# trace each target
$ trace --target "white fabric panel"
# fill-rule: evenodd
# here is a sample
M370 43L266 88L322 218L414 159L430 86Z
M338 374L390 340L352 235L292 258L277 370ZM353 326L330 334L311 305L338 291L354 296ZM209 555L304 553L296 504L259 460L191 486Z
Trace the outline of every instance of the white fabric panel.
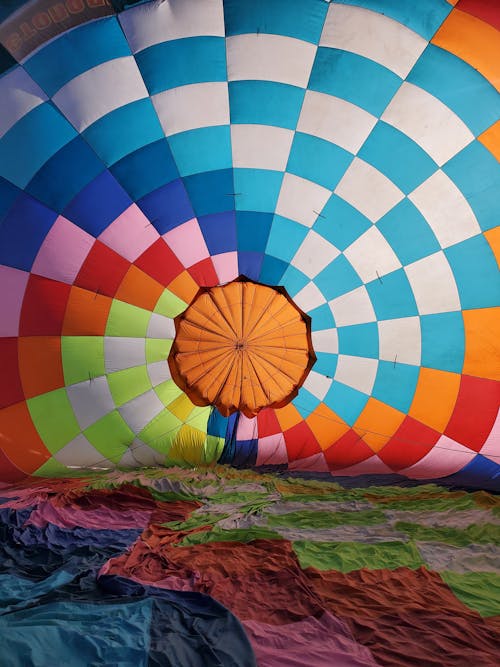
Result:
M102 417L115 409L115 404L110 391L106 377L99 377L90 381L86 381L66 387L67 394L80 427L82 430L88 427L97 421Z
M378 321L379 345L379 358L386 361L400 363L416 365L420 365L421 361L421 337L420 320L418 316L406 318Z
M338 334L337 329L326 329L328 330L314 331L311 333L314 351L333 354L338 354Z
M378 360L374 359L340 354L338 360L335 376L335 380L366 394L371 394L377 373L378 364Z
M390 245L378 229L373 226L355 240L344 252L345 257L347 258L362 280L366 283L395 270L401 267L401 263Z
M311 227L331 195L330 190L310 181L289 173L285 173L282 184L276 208L276 213L306 226Z
M364 285L357 288L330 301L329 305L335 320L336 326L345 326L376 321L376 316L368 293Z
M326 299L314 282L310 282L293 297L294 302L299 308L305 312L309 312L315 308L327 302Z
M133 53L137 52L160 42L189 37L205 35L212 36L225 36L222 0L169 0L161 3L150 3L131 9L120 14L119 19Z
M226 82L210 82L186 85L165 91L151 97L163 129L166 136L197 128L229 124L229 107L228 88Z
M376 222L404 198L404 194L392 181L370 164L356 157L350 165L335 189L335 193L361 212L372 222Z
M432 157L437 164L441 166L460 151L474 139L474 135L459 117L452 110L431 94L419 87L404 81L382 116L381 119L397 128L411 138Z
M320 400L323 400L328 392L333 381L333 379L320 374L312 370L311 370L303 385L305 389Z
M405 271L412 288L420 315L460 310L460 301L457 287L452 270L443 252L440 251L406 266Z
M164 316L157 313L152 313L148 324L147 335L148 338L168 339L175 339L175 328L173 319Z
M317 47L313 44L289 37L262 33L260 34L243 34L226 38L228 81L241 80L261 80L274 81L297 86L303 88L307 87Z
M432 229L440 244L444 248L481 233L481 229L469 204L462 193L448 176L439 169L411 193L408 197L420 211Z
M145 339L143 338L111 337L104 337L105 355L105 368L107 373L114 372L137 366L146 364Z
M307 234L290 263L300 270L311 279L321 272L328 264L341 253L336 247L312 229Z
M267 169L281 171L285 171L294 135L293 130L286 129L273 126L259 125L233 124L231 128L231 135L233 162L233 168L246 168Z
M336 48L355 53L375 61L391 70L404 80L428 44L427 40L400 23L386 16L381 12L375 12L364 8L341 4L331 4L329 8L321 38L320 45Z
M297 130L306 133L325 139L353 153L357 153L377 122L377 118L359 107L347 101L337 97L316 91L307 90L298 123Z
M153 387L157 386L171 378L169 366L167 360L163 361L160 361L149 364L147 366L148 373Z
M119 464L120 468L127 467L136 469L138 465L143 466L156 466L163 465L166 456L153 449L138 439L135 439L131 446L129 447L120 460Z
M79 434L78 436L52 456L62 464L72 468L85 468L95 466L101 468L107 468L114 469L116 464L104 458L102 454L92 446L92 445L83 434Z
M164 406L153 389L152 389L136 397L120 407L118 410L125 421L134 433L140 433L147 424L164 409Z
M17 67L12 70L0 78L0 98L1 102L0 125L0 138L18 121L37 106L48 99L44 92L33 80L22 67Z
M128 56L111 60L86 71L65 84L53 97L54 102L80 133L97 120L111 111L134 101L147 97L148 93L134 58Z

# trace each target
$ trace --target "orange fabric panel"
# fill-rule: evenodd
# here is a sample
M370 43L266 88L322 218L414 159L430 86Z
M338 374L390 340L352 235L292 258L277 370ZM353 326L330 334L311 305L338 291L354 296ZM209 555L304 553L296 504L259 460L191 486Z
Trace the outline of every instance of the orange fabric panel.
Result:
M495 256L497 263L500 269L500 226L483 233L488 242Z
M336 413L323 403L320 403L311 414L307 417L306 422L317 440L322 450L326 450L349 430L349 425L342 420Z
M124 277L115 295L115 298L144 309L152 311L165 288L157 281L134 265L131 265Z
M0 447L12 463L21 470L28 473L34 472L48 460L51 456L42 441L31 419L26 403L22 402L8 407L0 411Z
M499 120L480 135L476 138L495 156L498 161L500 161L500 120Z
M198 285L187 271L182 271L173 281L168 284L168 289L185 302L190 303L194 298L199 289Z
M353 428L362 438L365 443L375 452L380 451L398 429L406 415L394 408L370 396L368 401L353 427Z
M18 348L19 370L25 397L29 398L65 386L61 354L61 337L47 336L39 337L22 337L18 339Z
M112 302L110 297L98 294L73 286L70 293L66 309L62 334L66 336L73 335L90 336L94 335L103 336L105 332L108 317Z
M466 344L465 349L465 356L463 374L489 379L500 380L500 348L499 343L500 321L500 307L463 311Z
M282 431L287 430L294 426L303 421L303 418L297 409L291 403L275 411L276 416L280 425Z
M480 72L493 85L500 90L500 33L490 25L473 16L458 9L454 9L449 15L431 41L435 44L458 56Z
M453 412L460 385L461 375L445 371L427 368L421 368L413 401L408 414L418 421L442 433L446 427Z

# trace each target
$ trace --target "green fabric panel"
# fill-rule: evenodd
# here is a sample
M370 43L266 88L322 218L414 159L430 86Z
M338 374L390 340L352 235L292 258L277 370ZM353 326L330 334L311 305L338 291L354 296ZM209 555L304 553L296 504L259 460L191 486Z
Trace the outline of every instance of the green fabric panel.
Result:
M149 311L126 303L118 300L114 299L111 306L106 326L106 335L111 336L140 338L145 338L151 314Z
M27 400L27 404L33 421L47 449L53 454L68 443L81 432L65 389L61 388Z
M57 477L74 475L75 471L68 468L55 459L51 457L41 467L37 469L34 475L44 477Z
M264 494L263 492L246 491L233 491L235 492L222 493L218 493L210 496L210 502L230 503L251 504L263 498Z
M115 410L106 415L86 429L84 433L92 445L106 458L117 464L134 440L134 434L120 415L118 411Z
M191 412L188 419L186 423L189 423L189 425L200 430L206 434L208 419L210 414L211 406L205 407L194 407L193 412Z
M427 494L438 494L445 495L450 493L448 489L431 483L432 484L424 484L413 487L408 487L402 488L398 486L370 486L360 490L366 498L372 499L372 496L384 498L394 497L394 499L404 499L410 496L423 496ZM459 492L464 494L467 492Z
M149 446L164 454L167 454L171 444L175 438L182 423L177 417L165 409L150 422L140 433L138 437Z
M172 340L166 339L146 338L145 345L146 353L146 360L148 364L160 361L165 361L167 364L167 360L172 344Z
M229 529L225 530L215 526L213 529L189 534L180 542L178 546L189 546L206 543L232 541L243 543L247 543L257 539L276 540L284 539L277 533L266 528L254 526L253 527L237 529Z
M343 572L348 572L365 568L372 569L395 569L399 567L405 567L416 569L424 565L420 555L414 544L397 541L372 543L344 542L320 542L298 541L293 543L293 548L298 558L302 568L313 567L319 570L337 570Z
M186 303L169 290L166 288L160 297L157 302L153 312L163 315L167 317L174 318L186 309L188 304Z
M153 388L161 402L166 406L170 405L175 399L183 393L181 389L177 386L173 380L168 380Z
M140 395L145 393L151 389L151 381L146 366L137 366L108 374L108 380L109 388L116 405L120 406L132 399Z
M205 461L208 463L217 462L222 454L225 444L224 438L219 437L211 435L207 435L205 446Z
M177 531L189 531L204 526L212 526L222 519L227 518L230 514L216 513L194 513L185 521L173 521L162 524L161 525Z
M329 511L314 511L304 510L281 514L276 514L268 515L267 520L269 526L279 526L295 528L307 528L316 529L331 528L342 525L372 525L388 522L384 513L378 510L352 511L341 511L337 512Z
M500 529L498 525L487 523L479 525L473 524L464 529L441 527L431 527L405 522L397 522L395 525L396 530L404 532L413 540L424 542L441 542L457 546L465 546L471 544L500 544Z
M461 574L449 571L444 571L439 574L448 585L456 596L459 599L470 608L476 610L481 616L486 617L500 615L500 574L489 572L473 572Z
M61 347L64 377L66 385L69 385L84 381L100 376L105 375L104 348L104 338L96 336L61 336Z
M345 493L341 492L329 494L319 494L315 493L305 494L293 494L281 493L281 497L283 501L292 502L302 502L304 503L320 501L325 502L347 502L361 500L369 504L363 497L361 494L357 495L350 490Z
M472 496L466 495L460 497L445 497L414 499L410 498L406 500L403 498L388 502L375 502L381 509L411 511L446 511L451 510L455 511L473 509L479 509Z

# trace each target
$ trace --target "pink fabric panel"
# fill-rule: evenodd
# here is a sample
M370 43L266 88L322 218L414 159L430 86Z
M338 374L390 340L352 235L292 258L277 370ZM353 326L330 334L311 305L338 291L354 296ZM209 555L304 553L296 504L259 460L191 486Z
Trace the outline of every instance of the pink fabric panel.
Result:
M193 218L177 227L164 234L163 237L180 261L185 267L189 267L209 257L209 252L199 225L197 219Z
M268 436L259 439L258 444L258 449L256 465L273 465L286 464L288 461L286 445L283 434L279 433Z
M65 529L76 527L81 527L96 530L104 529L121 530L136 528L145 528L149 523L152 511L133 510L129 509L121 511L104 508L92 510L83 510L76 507L56 507L49 501L40 503L30 516L29 523L41 528L51 523Z
M319 453L306 458L298 459L289 463L289 470L304 470L318 472L329 472L329 469L323 454L322 452Z
M399 474L407 476L413 479L429 479L442 477L456 473L471 461L477 454L477 453L447 437L448 436L442 435L431 451L419 461L415 464L411 466L399 471Z
M62 216L59 216L45 238L32 267L32 273L65 283L72 284L77 275L95 240L92 236Z
M0 311L2 314L0 318L0 336L17 336L19 332L19 319L26 286L29 277L29 273L10 267L0 265L0 283L3 287L0 291Z
M239 273L238 264L238 255L236 251L232 252L224 253L212 256L212 262L215 268L220 283L224 284L233 280L238 277Z
M133 262L148 248L159 238L159 234L152 224L135 203L128 208L106 228L99 237L99 240L114 250L123 257L131 262Z
M336 476L353 476L367 474L394 474L394 471L390 468L376 455L375 455L363 461L340 470L335 470L332 474Z
M497 463L500 463L500 411L499 411L494 425L487 439L479 453Z
M251 419L242 414L241 413L238 421L237 434L237 440L250 440L258 438L258 433L257 418L255 417L251 418Z

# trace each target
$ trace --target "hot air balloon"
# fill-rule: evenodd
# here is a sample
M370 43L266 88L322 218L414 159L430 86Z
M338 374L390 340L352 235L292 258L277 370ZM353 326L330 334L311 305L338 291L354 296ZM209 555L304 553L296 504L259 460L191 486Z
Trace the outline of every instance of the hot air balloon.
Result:
M189 469L202 476L221 465L247 488L248 502L259 501L259 469L275 493L283 493L281 476L307 478L296 502L309 493L317 503L330 492L320 484L407 483L412 490L419 481L494 491L499 489L499 237L500 187L499 8L490 0L335 0L12 0L0 12L0 480L26 490L48 488L63 496L73 488L84 494L81 477L108 471L113 480L142 480L149 501L131 491L130 510L194 528L197 488ZM350 665L404 664L368 647L370 643L335 619L354 615L329 606L322 617L309 599L298 616L320 623L289 630L296 639L309 631L340 636ZM223 607L209 608L198 601L197 618L216 617L234 625L218 658L224 664L252 664L251 648L239 623ZM262 637L292 620L270 613L266 632L252 616L246 626L263 665L300 664L274 656ZM322 560L306 540L293 534L299 558L295 582ZM288 534L278 514L258 528L261 539L289 538L303 519ZM157 577L128 584L127 595L147 595ZM161 487L156 471L176 466L174 487ZM175 492L188 506L171 515L162 505ZM350 496L344 502L362 502L367 512L378 512L373 495ZM131 535L106 545L108 560L133 541ZM484 665L492 664L489 629L475 628L484 640ZM407 552L399 565L430 564L424 556ZM232 636L238 647L242 662L226 662ZM233 596L213 596L243 618ZM387 553L381 561L356 561L355 571L389 562ZM333 646L325 642L314 664L325 664ZM408 539L425 542L424 532L408 528ZM158 615L174 599L155 598ZM472 659L463 646L448 658ZM440 584L463 591L451 575ZM326 599L326 584L315 581L317 595ZM196 530L188 539L196 562ZM108 571L129 577L126 566ZM89 652L86 664L105 659ZM487 512L479 496L474 511ZM430 651L418 664L432 664ZM169 572L171 590L179 573Z

